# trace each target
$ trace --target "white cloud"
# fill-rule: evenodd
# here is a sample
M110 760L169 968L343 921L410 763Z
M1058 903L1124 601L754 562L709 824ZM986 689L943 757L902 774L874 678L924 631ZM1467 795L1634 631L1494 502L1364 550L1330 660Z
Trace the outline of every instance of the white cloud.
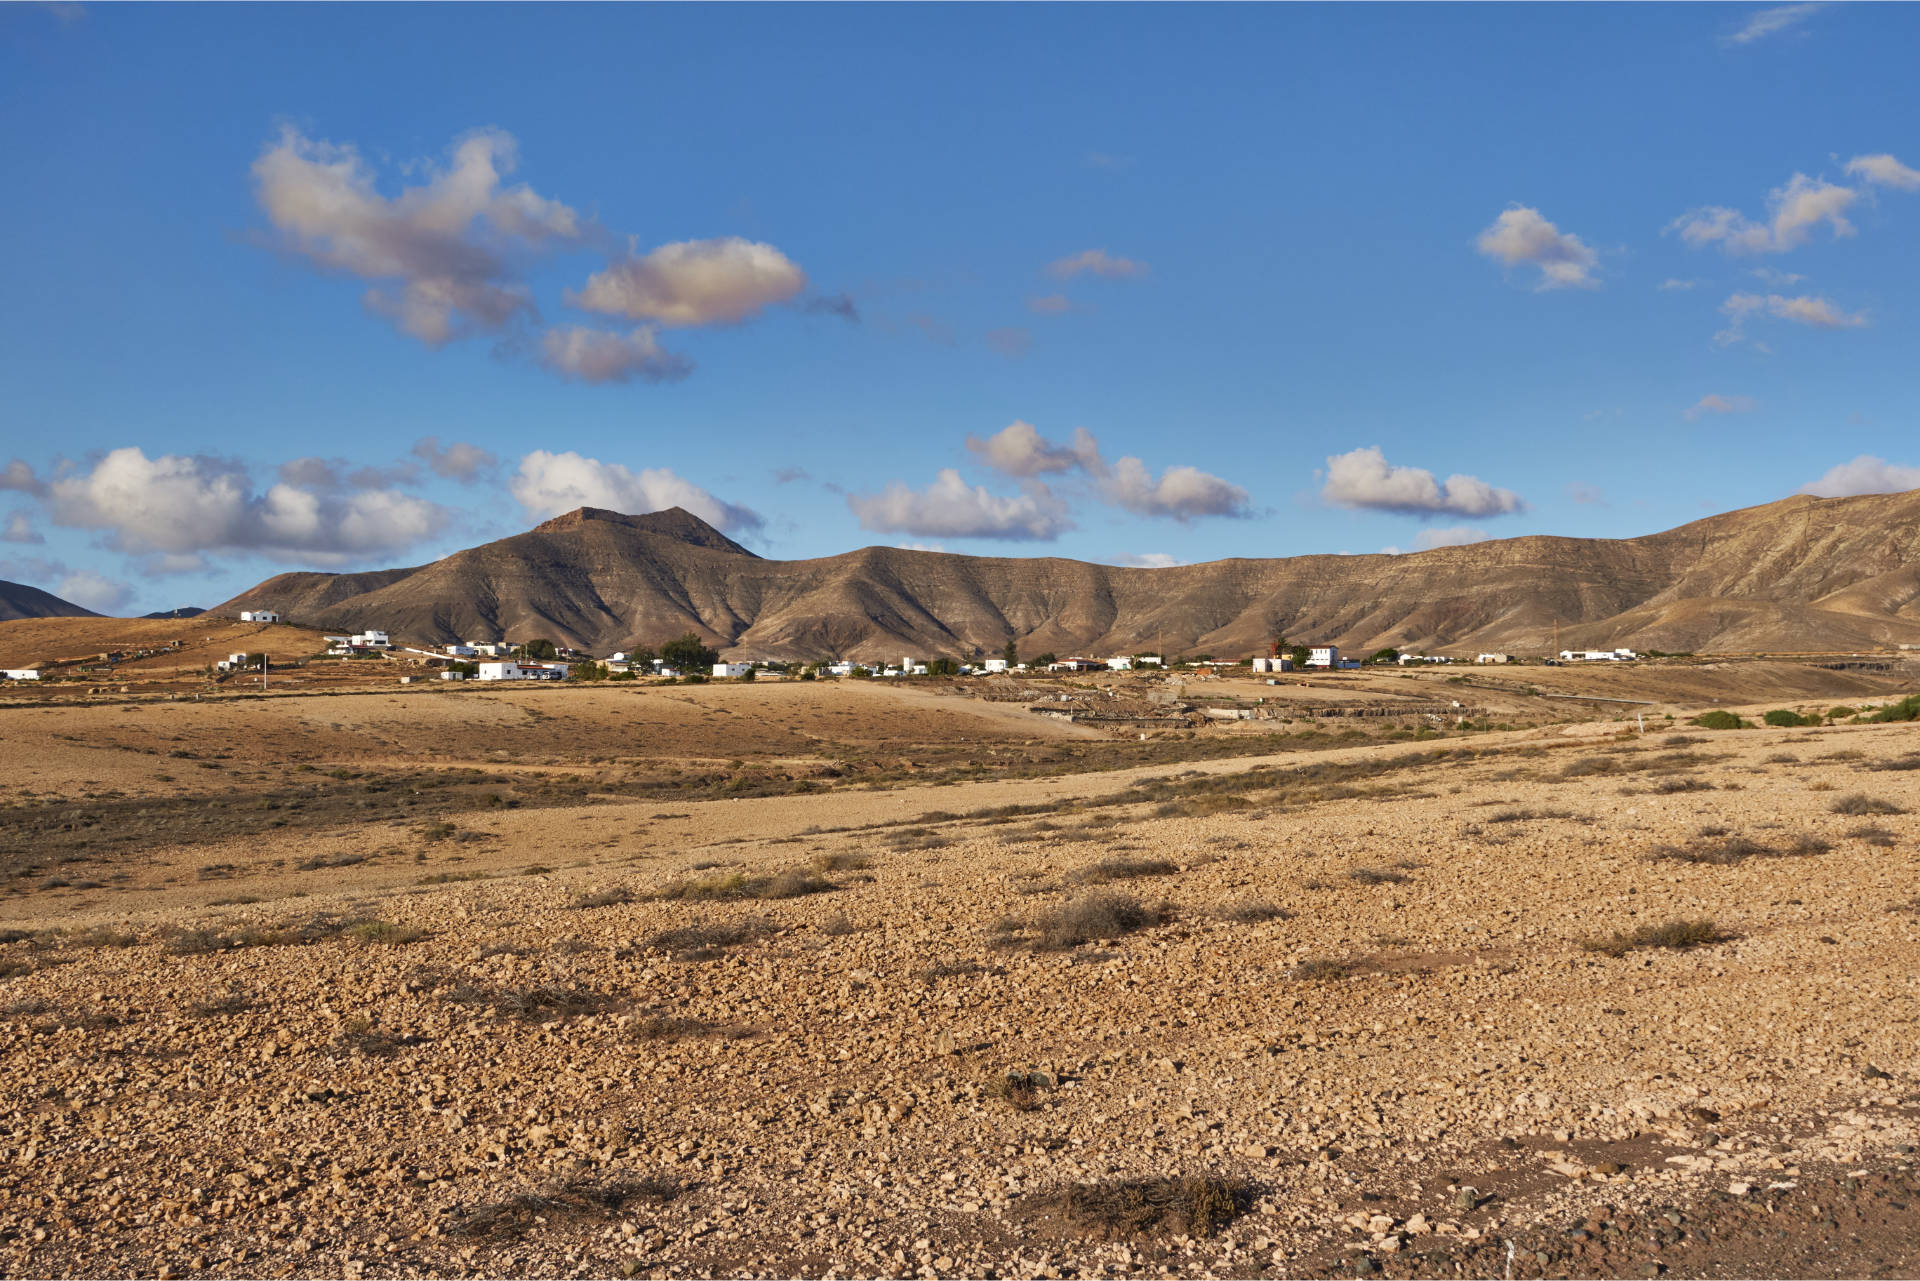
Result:
M1246 517L1251 514L1251 497L1244 488L1188 465L1169 466L1156 480L1139 457L1121 457L1097 482L1097 490L1107 501L1140 515L1169 517L1182 521L1204 516Z
M75 570L61 578L54 589L55 595L96 613L112 614L123 608L132 595L129 586L89 570Z
M1795 173L1787 184L1768 193L1768 216L1765 222L1752 221L1738 210L1719 206L1697 208L1675 220L1666 230L1676 231L1689 246L1697 248L1718 243L1728 254L1783 253L1806 243L1820 223L1827 223L1835 237L1851 237L1856 231L1844 214L1859 197L1858 190Z
M1804 325L1821 328L1860 328L1869 324L1865 312L1847 313L1824 298L1807 295L1788 297L1777 294L1761 295L1749 293L1734 293L1723 303L1720 310L1728 317L1728 326L1716 334L1714 340L1717 345L1726 346L1745 340L1745 324L1753 316L1762 314Z
M38 496L46 493L46 487L29 464L17 458L10 461L0 472L0 492L9 491L21 492Z
M413 456L423 461L434 474L464 484L472 484L499 465L497 456L481 447L466 442L453 442L442 449L437 436L429 436L416 441L411 451Z
M1120 554L1111 558L1109 563L1122 567L1157 569L1175 567L1186 563L1168 553L1154 552L1137 554Z
M45 538L33 528L28 512L22 511L14 511L8 515L4 530L0 532L0 540L9 543L27 545L44 544Z
M1656 287L1661 291L1690 291L1703 282L1694 279L1669 278Z
M1389 465L1379 447L1363 447L1328 458L1322 499L1343 507L1419 515L1451 514L1480 517L1516 513L1526 509L1526 502L1517 494L1467 475L1453 474L1442 484L1425 468Z
M1797 3L1760 10L1753 13L1739 29L1726 37L1724 42L1734 45L1745 45L1792 28L1807 20L1824 5L1817 3Z
M1128 279L1146 275L1149 269L1145 263L1110 254L1103 248L1093 248L1057 260L1048 265L1047 272L1058 279L1071 279L1082 274L1089 274L1108 279Z
M588 383L628 382L636 377L649 382L674 381L685 377L693 370L692 362L659 346L654 326L640 326L625 334L575 326L549 329L541 338L542 363L555 372Z
M355 490L337 485L303 486L282 481L257 494L241 466L208 458L171 455L149 458L136 446L111 450L90 469L57 479L50 487L49 506L54 524L110 531L114 547L133 554L158 554L151 567L160 572L176 569L204 552L255 553L333 563L402 550L440 531L449 513L435 503L388 488Z
M1036 314L1047 315L1064 314L1074 309L1074 304L1063 294L1056 293L1047 295L1031 296L1027 301L1027 309Z
M1528 263L1541 269L1540 290L1568 287L1597 287L1598 254L1575 234L1562 232L1534 208L1516 205L1502 212L1476 239L1477 251L1510 267Z
M645 468L636 472L619 463L607 463L570 451L558 453L537 449L523 457L508 486L513 497L533 520L542 520L586 505L639 515L676 506L723 530L759 530L765 521L749 508L721 500L666 468Z
M737 323L756 315L769 305L789 300L807 288L807 277L799 267L772 245L730 237L666 244L641 257L630 256L593 275L582 291L567 293L567 301L586 310L679 327Z
M1899 492L1920 488L1920 467L1891 463L1879 457L1863 454L1846 463L1836 465L1819 479L1801 488L1798 492L1825 497L1837 497Z
M1789 272L1766 266L1751 269L1750 274L1777 289L1790 287L1806 279L1806 276L1800 273Z
M965 446L985 465L1010 476L1022 478L1098 465L1098 449L1094 437L1083 427L1075 428L1071 445L1060 445L1047 441L1033 425L1018 419L988 438L968 435Z
M955 469L942 469L934 482L921 492L895 481L878 494L848 496L848 505L865 529L921 537L975 538L1049 541L1072 526L1064 504L1041 482L1028 480L1018 498L995 495L983 487L967 485Z
M478 130L455 142L449 164L428 166L426 181L387 199L376 190L374 173L353 146L312 140L290 127L252 165L257 199L280 236L282 247L323 267L377 283L364 297L365 304L428 345L438 347L468 332L495 332L534 307L529 293L515 277L506 253L554 242L580 243L591 230L570 207L539 195L526 185L504 187L501 180L515 168L518 149L512 136L497 130Z
M1871 183L1911 191L1920 189L1920 171L1904 165L1889 153L1854 156L1846 165L1845 172L1860 175Z
M982 463L1009 476L1026 477L1079 470L1093 480L1095 494L1104 501L1141 515L1187 520L1202 516L1249 516L1251 498L1244 488L1188 465L1171 466L1156 479L1140 458L1128 456L1110 464L1101 454L1095 437L1083 427L1075 428L1070 444L1047 441L1030 423L1018 420L989 438L967 437L967 447Z
M1708 414L1720 415L1752 412L1758 403L1751 397L1742 395L1730 396L1712 393L1703 396L1700 400L1683 412L1683 417L1690 421L1696 421Z

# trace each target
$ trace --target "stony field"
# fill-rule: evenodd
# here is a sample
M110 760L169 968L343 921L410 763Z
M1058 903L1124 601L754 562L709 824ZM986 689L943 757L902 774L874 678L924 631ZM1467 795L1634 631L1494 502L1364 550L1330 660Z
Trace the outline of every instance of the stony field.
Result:
M1228 757L1048 728L961 701L828 686L749 719L746 685L677 705L620 692L450 700L344 699L0 711L12 788L0 798L0 1054L0 1271L10 1275L1920 1276L1920 729L1911 723L1717 731L1596 720L1419 742L1249 743ZM651 718L689 746L679 776L659 770ZM807 790L715 783L816 768Z

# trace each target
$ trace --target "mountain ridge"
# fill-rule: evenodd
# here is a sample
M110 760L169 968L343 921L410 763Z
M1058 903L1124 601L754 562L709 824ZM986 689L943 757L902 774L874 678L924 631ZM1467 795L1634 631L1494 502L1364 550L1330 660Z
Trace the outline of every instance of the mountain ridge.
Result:
M415 641L545 637L596 652L658 641L691 630L733 657L794 658L997 653L1012 638L1023 652L1262 652L1276 634L1364 651L1387 645L1418 649L1542 651L1552 644L1701 651L1820 650L1920 643L1920 492L1825 499L1803 495L1710 517L1655 534L1616 540L1533 535L1405 554L1236 558L1152 570L1053 558L1002 558L872 546L824 558L783 562L761 558L681 508L637 516L583 507L520 533L417 567L346 574L278 574L209 612L266 606L301 624L340 630L380 627Z
M96 613L39 588L23 583L0 580L0 621L5 621L49 617L100 617Z

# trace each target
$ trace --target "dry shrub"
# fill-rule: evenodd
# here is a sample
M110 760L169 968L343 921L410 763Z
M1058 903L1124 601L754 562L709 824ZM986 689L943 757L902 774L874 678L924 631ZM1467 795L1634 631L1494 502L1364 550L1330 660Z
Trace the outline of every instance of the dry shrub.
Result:
M720 950L741 944L768 933L772 925L755 917L732 922L722 923L699 922L653 933L640 942L642 950L669 953L682 960L706 960L717 956Z
M1102 893L1089 893L1041 914L1034 920L1032 946L1037 950L1067 950L1091 941L1113 939L1160 923L1165 914L1162 909L1148 908L1132 897Z
M1347 874L1349 878L1366 885L1394 884L1408 882L1411 878L1402 872L1387 868L1361 866L1350 869Z
M1236 923L1249 924L1289 919L1291 914L1274 904L1260 900L1249 900L1225 906L1217 910L1216 914L1220 919Z
M991 1077L982 1090L986 1097L1003 1102L1016 1111L1034 1111L1042 1106L1040 1095L1045 1086L1044 1079L1037 1074L1010 1072Z
M1572 812L1558 809L1544 809L1518 808L1499 811L1489 816L1486 821L1490 823L1510 823L1560 819L1571 819L1577 817Z
M769 876L749 876L737 871L675 881L659 889L652 897L663 900L714 901L748 899L771 900L786 899L830 891L838 887L807 868L789 868Z
M1689 774L1665 778L1658 781L1648 790L1655 794L1667 795L1710 790L1714 790L1714 785L1696 775Z
M584 910L631 903L635 897L631 890L623 886L614 886L584 893L575 898L571 906L575 909Z
M1909 771L1920 770L1920 753L1911 753L1897 758L1875 762L1868 767L1875 771Z
M1582 944L1583 950L1618 957L1638 949L1655 948L1683 950L1727 941L1730 936L1722 933L1711 920L1702 918L1697 920L1675 919L1658 925L1643 925L1630 932L1617 932L1611 936L1586 940Z
M1890 830L1880 825L1868 824L1849 830L1846 834L1849 838L1859 840L1868 845L1879 847L1890 847L1895 844L1895 834Z
M455 1004L490 1007L503 1015L534 1022L545 1022L562 1018L601 1012L618 1004L617 998L583 987L567 987L555 984L545 984L526 988L488 990L464 984L447 992L445 998Z
M1330 981L1341 980L1351 977L1355 971L1353 965L1348 961L1331 958L1313 958L1298 963L1289 973L1293 979L1307 981Z
M1104 884L1118 880L1171 875L1178 870L1174 863L1158 859L1131 859L1120 856L1101 860L1075 873L1072 879L1081 884Z
M1058 1221L1074 1234L1112 1240L1212 1236L1246 1210L1252 1202L1252 1188L1243 1180L1204 1176L1199 1177L1136 1179L1073 1185L1030 1201L1031 1209Z
M680 1195L684 1188L675 1180L662 1176L640 1176L628 1171L614 1171L600 1177L577 1176L552 1180L531 1191L519 1193L501 1201L470 1207L454 1207L447 1234L458 1237L512 1238L521 1236L542 1221L549 1225L568 1219L616 1219L630 1201L644 1201L662 1205Z
M1849 816L1885 816L1905 814L1904 808L1883 799L1870 797L1863 793L1854 793L1834 799L1828 807L1832 813Z
M811 861L812 868L817 872L822 874L835 871L865 869L871 866L872 860L865 854L854 852L823 852L815 855Z

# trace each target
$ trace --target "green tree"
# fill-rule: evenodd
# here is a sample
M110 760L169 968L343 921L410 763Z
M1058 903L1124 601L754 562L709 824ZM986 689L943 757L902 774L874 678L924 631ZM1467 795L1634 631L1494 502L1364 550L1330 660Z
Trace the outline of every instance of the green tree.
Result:
M717 651L703 644L695 633L690 631L660 646L660 656L667 665L685 673L710 671L719 658Z
M1397 649L1390 647L1379 649L1366 660L1370 663L1392 663L1397 661L1401 654Z
M927 666L929 676L953 676L958 674L959 665L956 659L949 658L937 658L929 660Z
M1010 637L1005 646L1002 655L1009 668L1016 666L1019 661L1016 642Z
M553 641L545 638L536 638L525 643L523 649L525 657L530 660L552 660L558 657L557 647Z
M1051 651L1047 651L1036 657L1032 661L1033 665L1037 667L1045 667L1057 661L1057 655Z
M1309 647L1302 645L1293 645L1289 655L1293 664L1296 669L1304 669L1311 657L1311 651Z
M659 655L651 646L643 645L637 645L628 652L628 662L637 669L648 668Z

